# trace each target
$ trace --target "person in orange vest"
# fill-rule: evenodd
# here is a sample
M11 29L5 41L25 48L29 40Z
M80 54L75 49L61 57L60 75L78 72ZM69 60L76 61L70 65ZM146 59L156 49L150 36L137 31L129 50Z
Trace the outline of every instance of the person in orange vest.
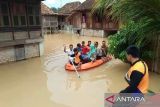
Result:
M74 65L80 67L83 61L83 57L82 56L79 52L77 48L74 48L73 52L74 50L74 54L69 57L74 57L74 61L73 62Z
M126 82L127 80L128 85L129 86L120 92L121 93L147 93L149 82L149 78L148 67L146 63L140 59L140 52L138 48L139 47L137 47L133 45L131 46L129 46L126 51L127 55L125 56L127 56L127 60L131 63L131 66L129 70L126 74L125 77Z

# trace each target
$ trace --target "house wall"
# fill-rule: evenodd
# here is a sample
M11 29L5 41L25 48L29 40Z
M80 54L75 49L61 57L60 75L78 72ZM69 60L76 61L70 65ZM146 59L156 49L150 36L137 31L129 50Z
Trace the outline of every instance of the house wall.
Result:
M81 31L81 35L86 36L90 36L103 37L105 36L104 33L105 35L104 30L100 30L88 29L82 29Z
M29 32L20 31L22 32L17 31L19 32L14 32L14 38L15 40L24 39L28 39L29 38L28 33Z
M13 37L12 32L0 32L0 42L4 41L8 41L13 40Z
M81 28L81 25L82 21L81 23L82 18L82 14L80 13L75 13L74 16L76 17L72 17L70 20L70 24L75 28Z
M30 35L31 40L32 39L37 38L41 38L42 34L41 36L41 31L30 31L29 33Z
M43 37L41 31L41 25L40 4L40 0L34 0L30 1L26 0L22 0L18 2L15 2L15 0L8 0L10 1L1 0L0 3L0 63L4 63L12 61L17 61L33 57L40 56L40 51L42 54L41 50L39 50L43 48L39 48L41 43L41 47L42 47L43 41Z
M25 47L25 58L30 58L40 56L39 47L40 49L39 44L27 44L29 45L25 45L24 49Z
M3 63L14 61L16 60L15 54L15 50L13 46L5 48L0 48L0 64Z
M92 28L92 20L91 13L88 11L83 11L81 12L82 16L82 28L88 28L88 29Z
M42 24L43 34L53 33L57 31L58 29L58 16L56 15L43 15L42 18Z
M20 45L13 46L2 48L0 48L0 64L14 61L18 61L21 60L35 57L40 56L39 49L39 45L40 47L39 43L34 44L36 43L32 44Z
M70 15L59 15L58 18L58 29L61 30L65 30L67 25L68 25L67 17Z
M94 16L93 17L90 11L80 11L82 12L77 12L73 14L70 18L70 24L71 24L73 28L72 32L77 32L73 30L75 30L79 27L81 30L81 35L90 36L95 36L104 37L113 32L116 32L117 31L119 26L117 22L115 22L108 18L107 17L103 19L98 18L96 15Z

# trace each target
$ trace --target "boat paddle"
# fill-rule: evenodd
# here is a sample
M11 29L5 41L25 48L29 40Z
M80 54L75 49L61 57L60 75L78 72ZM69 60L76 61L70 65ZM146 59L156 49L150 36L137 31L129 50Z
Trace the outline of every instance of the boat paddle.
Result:
M78 77L79 79L80 77L80 76L72 60L70 60L75 70Z

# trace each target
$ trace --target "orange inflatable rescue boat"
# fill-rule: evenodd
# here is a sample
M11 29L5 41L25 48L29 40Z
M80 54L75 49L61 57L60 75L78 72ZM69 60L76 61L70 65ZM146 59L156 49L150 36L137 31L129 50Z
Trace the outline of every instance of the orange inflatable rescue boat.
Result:
M108 58L107 56L105 61L101 59L100 60L96 60L96 61L83 64L81 66L79 69L76 70L80 71L87 70L101 65L111 60L113 58L109 57ZM69 63L68 62L65 66L65 69L70 72L75 71L74 67L72 67L74 66Z

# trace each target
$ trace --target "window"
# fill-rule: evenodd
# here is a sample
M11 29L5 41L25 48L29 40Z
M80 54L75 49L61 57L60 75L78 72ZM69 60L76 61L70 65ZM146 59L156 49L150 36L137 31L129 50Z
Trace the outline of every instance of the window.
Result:
M18 16L14 16L14 26L18 26L19 25Z
M39 15L40 13L40 12L39 8L35 8L35 15Z
M8 13L8 9L7 4L1 4L1 13L3 14L7 14Z
M20 19L21 25L26 25L26 20L25 16L22 16L20 17L21 21Z
M29 16L29 23L30 25L34 25L34 21L33 16Z
M3 16L3 25L5 26L9 26L9 16Z
M30 5L32 6L28 6L28 10L29 18L28 17L29 21L29 25L33 26L37 26L41 24L40 21L40 7L36 5Z
M33 7L29 6L28 9L28 14L32 15L33 13Z
M36 25L40 25L40 20L39 16L36 16Z
M26 18L25 13L26 13L24 4L22 3L14 3L13 8L13 20L14 26L25 26L26 24Z
M0 4L0 26L4 27L5 26L10 26L9 12L8 8L9 8L7 3L4 3L4 2Z

